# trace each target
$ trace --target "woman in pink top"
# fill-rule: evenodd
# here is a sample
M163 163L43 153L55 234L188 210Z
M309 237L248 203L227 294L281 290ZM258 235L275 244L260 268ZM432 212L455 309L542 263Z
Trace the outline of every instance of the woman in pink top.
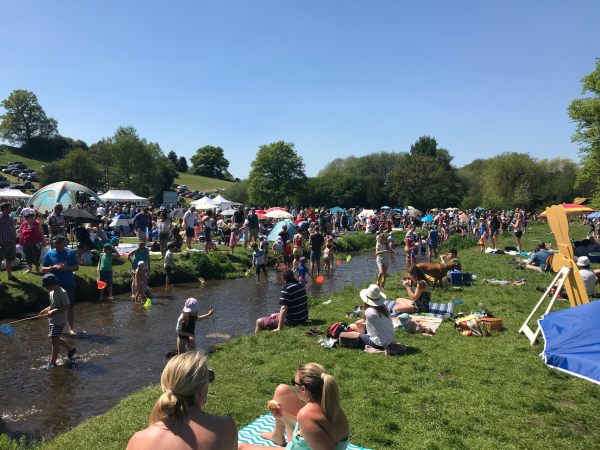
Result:
M41 223L37 220L33 211L29 211L25 216L25 221L21 223L20 232L20 244L23 250L28 268L25 272L30 272L34 263L36 267L36 273L40 273L40 259L42 246L44 245L44 237Z

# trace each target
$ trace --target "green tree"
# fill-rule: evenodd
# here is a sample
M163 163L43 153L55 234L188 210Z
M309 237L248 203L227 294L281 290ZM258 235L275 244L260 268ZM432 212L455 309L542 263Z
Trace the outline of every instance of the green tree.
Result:
M119 127L113 136L103 140L93 146L92 151L96 154L102 153L102 165L106 168L104 177L107 182L107 188L114 188L129 189L139 195L147 197L160 195L163 190L169 190L178 173L172 163L162 152L158 143L150 143L139 137L136 130L132 127Z
M484 168L488 160L476 159L474 161L458 169L457 174L463 190L464 196L460 206L465 209L472 209L482 205L482 182L481 178Z
M29 142L34 137L48 138L54 136L57 132L57 121L53 118L48 117L39 103L37 96L32 91L22 90L14 90L8 98L2 101L2 105L6 112L0 118L0 137L11 143L22 144Z
M305 168L302 158L295 151L294 144L282 141L278 141L267 145L261 145L256 157L252 163L248 179L248 191L250 200L253 204L274 205L281 205L301 199L304 190L302 184L306 181Z
M414 206L419 209L425 209L435 207L458 206L462 200L462 187L459 181L456 169L451 165L452 157L446 149L439 148L435 139L428 136L422 136L411 146L411 150L403 163L396 166L394 173L394 187L393 192L398 204Z
M58 181L67 180L81 184L93 190L97 190L102 187L102 170L92 154L90 152L80 148L77 148L68 152L62 159L48 164L41 169L39 173L40 181L43 185Z
M178 163L178 158L176 154L173 150L172 150L168 152L167 157L173 164L176 168Z
M578 187L584 187L589 191L584 193L592 196L592 202L595 207L600 207L600 58L597 58L595 70L582 79L583 85L582 94L590 93L589 97L573 100L567 109L570 117L576 124L576 133L572 136L572 140L580 145L581 159L581 166L577 178Z
M183 156L182 156L180 157L179 157L176 164L175 165L178 171L181 172L187 172L189 168L188 167L187 159Z
M59 135L56 135L51 137L33 137L21 146L21 153L24 155L29 157L46 161L50 161L61 158L70 151L77 148L88 150L88 146L83 140L77 140L67 137Z
M248 204L249 197L248 194L248 183L245 181L241 181L233 184L226 189L225 195L229 200L243 204Z
M224 152L222 148L208 145L199 148L196 153L191 158L192 167L191 168L192 173L202 176L213 178L226 179L228 174L227 170L229 166L229 161L224 156Z

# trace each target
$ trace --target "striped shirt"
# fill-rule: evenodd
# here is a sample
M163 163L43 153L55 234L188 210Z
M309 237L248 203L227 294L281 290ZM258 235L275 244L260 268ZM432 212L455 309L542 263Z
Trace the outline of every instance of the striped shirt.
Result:
M288 325L293 325L304 324L308 319L308 304L306 291L302 283L294 282L292 283L287 283L281 291L279 304L288 308L285 318L285 323Z

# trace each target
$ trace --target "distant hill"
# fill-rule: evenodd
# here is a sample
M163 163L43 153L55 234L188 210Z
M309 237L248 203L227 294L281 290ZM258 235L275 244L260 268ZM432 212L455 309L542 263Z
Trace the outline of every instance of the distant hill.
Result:
M189 190L194 191L211 192L217 189L222 189L226 190L235 183L229 181L199 176L188 173L180 173L178 178L174 179L174 183L186 185ZM29 168L37 170L49 162L30 158L20 155L17 148L6 145L0 145L0 164L4 164L10 161L20 161ZM6 174L2 173L0 175L8 177L10 183L17 183L17 179Z

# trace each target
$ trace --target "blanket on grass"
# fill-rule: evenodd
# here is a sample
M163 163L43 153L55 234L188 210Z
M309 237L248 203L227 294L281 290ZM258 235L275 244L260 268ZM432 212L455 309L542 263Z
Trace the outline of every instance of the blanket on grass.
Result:
M260 434L266 431L273 431L275 424L275 418L270 414L265 414L238 431L238 441L240 442L261 445L269 447L277 447L274 443L261 437ZM372 450L366 448L360 447L350 443L347 448L349 450Z

